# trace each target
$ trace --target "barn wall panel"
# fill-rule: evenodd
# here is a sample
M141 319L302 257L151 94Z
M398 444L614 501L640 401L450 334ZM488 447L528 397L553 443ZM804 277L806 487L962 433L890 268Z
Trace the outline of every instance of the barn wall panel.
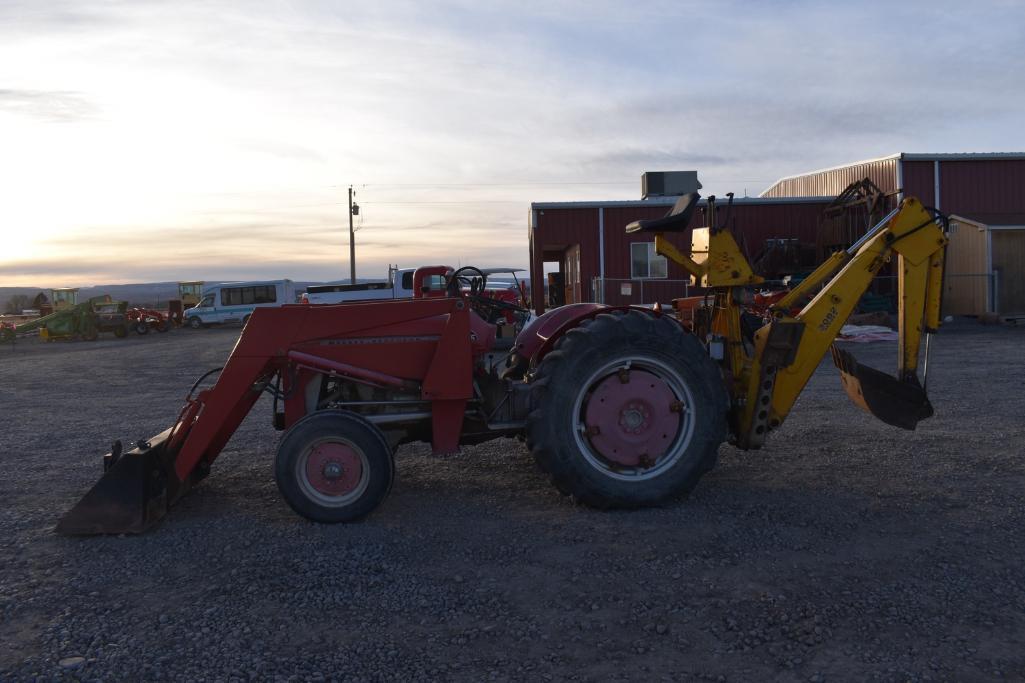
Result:
M926 206L935 206L934 177L934 163L930 161L904 161L902 171L902 183L905 196L915 197Z
M944 212L958 214L991 225L1025 225L1025 160L978 160L974 161L944 161L940 163L941 207Z

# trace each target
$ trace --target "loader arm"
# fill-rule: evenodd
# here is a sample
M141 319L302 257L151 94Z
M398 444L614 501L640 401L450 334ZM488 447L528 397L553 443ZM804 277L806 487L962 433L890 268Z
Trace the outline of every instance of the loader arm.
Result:
M255 309L213 386L187 398L173 426L122 454L119 441L105 459L104 477L58 522L57 531L65 534L138 533L153 525L177 499L209 472L210 467L256 402L278 377L282 390L270 389L284 400L283 427L289 427L311 411L304 390L308 382L323 377L341 377L373 387L400 387L419 394L424 403L429 403L432 440L436 453L457 448L466 404L473 394L470 309L463 297L322 305L294 305Z

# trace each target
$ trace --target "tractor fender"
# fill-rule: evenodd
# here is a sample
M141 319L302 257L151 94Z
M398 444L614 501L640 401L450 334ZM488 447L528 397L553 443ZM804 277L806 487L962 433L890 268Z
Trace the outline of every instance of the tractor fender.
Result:
M647 314L658 317L664 315L660 308L653 309L641 306L611 306L595 303L575 303L552 309L532 321L517 335L513 349L515 357L514 363L524 370L528 367L535 368L566 332L580 325L583 321L592 319L603 313L618 311L638 310Z

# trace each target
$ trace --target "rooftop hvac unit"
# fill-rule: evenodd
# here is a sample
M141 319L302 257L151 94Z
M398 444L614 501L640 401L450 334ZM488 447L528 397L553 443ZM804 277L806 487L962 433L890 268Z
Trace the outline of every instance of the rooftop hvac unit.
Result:
M699 190L702 186L697 177L697 171L676 171L674 172L646 172L642 174L642 199L647 199L653 197L679 196Z

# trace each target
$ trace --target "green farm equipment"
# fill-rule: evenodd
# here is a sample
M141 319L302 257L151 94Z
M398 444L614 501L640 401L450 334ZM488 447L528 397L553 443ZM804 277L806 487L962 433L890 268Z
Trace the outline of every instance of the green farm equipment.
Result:
M126 313L127 306L126 302L113 302L108 294L91 298L85 302L71 306L42 317L14 326L4 327L0 332L0 341L10 341L21 334L38 330L41 338L48 341L63 339L75 339L96 340L101 332L113 332L118 338L126 336L128 329Z

